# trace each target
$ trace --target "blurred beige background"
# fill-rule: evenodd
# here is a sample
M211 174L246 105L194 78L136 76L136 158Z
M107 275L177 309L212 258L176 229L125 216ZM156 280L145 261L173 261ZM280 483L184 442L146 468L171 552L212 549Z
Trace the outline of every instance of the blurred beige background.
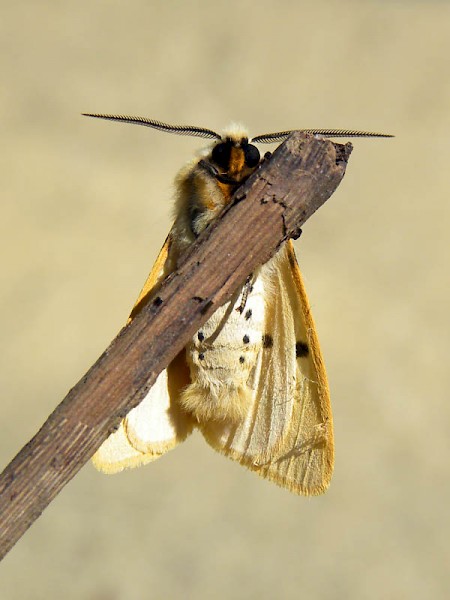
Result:
M5 466L95 360L122 326L170 226L172 177L199 146L199 141L144 129L81 118L81 111L126 113L220 129L234 119L245 123L253 135L282 129L308 127L358 128L395 133L395 140L357 140L346 177L334 197L306 224L297 250L316 320L331 384L337 450L335 475L329 493L316 499L293 496L213 452L198 435L153 465L107 478L86 465L3 561L0 583L1 599L134 600L145 598L230 598L399 599L447 598L449 590L450 410L448 348L449 262L450 5L445 2L303 1L251 2L80 2L3 3L0 30L0 107L2 199L0 211L0 309L1 462Z

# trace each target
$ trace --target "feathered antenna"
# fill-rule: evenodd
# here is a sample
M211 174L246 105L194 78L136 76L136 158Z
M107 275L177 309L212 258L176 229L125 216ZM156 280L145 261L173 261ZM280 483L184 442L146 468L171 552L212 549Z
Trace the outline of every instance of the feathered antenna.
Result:
M390 134L362 131L352 130L328 129L301 129L300 131L317 135L321 135L327 137L383 137L385 138L394 136ZM263 143L282 142L291 134L297 130L290 130L287 131L258 135L250 140L254 143Z
M157 120L150 119L143 117L136 117L124 115L98 114L89 113L81 113L85 116L96 118L140 125L149 127L174 134L221 140L222 136L215 131L202 127L178 125L170 125ZM304 132L329 137L381 137L386 138L395 136L390 134L353 130L327 129L300 129ZM264 134L252 138L251 141L255 143L267 143L282 142L292 133L297 130L286 131Z
M142 117L137 117L121 115L82 113L83 116L91 117L115 121L140 125L150 127L163 131L180 135L192 136L210 139L221 139L221 135L209 129L194 126L172 125L155 120Z

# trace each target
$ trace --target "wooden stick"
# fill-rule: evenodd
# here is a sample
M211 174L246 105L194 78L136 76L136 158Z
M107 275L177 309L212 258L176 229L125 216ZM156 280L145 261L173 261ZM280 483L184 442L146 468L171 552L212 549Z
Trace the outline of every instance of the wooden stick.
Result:
M286 239L299 236L301 225L329 198L341 181L352 148L350 144L343 146L296 131L235 194L233 201L218 220L203 232L173 273L167 279L130 324L124 327L97 361L50 416L39 431L6 468L0 478L0 559L4 556L65 485L72 478L129 411L142 399L159 374L188 342L195 332L234 292L257 266L267 261Z

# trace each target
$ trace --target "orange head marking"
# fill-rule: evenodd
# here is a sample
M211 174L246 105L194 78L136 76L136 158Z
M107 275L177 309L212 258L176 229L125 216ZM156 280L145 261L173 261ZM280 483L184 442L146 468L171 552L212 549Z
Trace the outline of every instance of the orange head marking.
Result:
M232 133L224 135L220 141L214 145L211 153L210 160L219 170L219 174L218 181L235 185L245 180L256 168L260 161L260 154L258 149L248 141L248 137L240 132Z

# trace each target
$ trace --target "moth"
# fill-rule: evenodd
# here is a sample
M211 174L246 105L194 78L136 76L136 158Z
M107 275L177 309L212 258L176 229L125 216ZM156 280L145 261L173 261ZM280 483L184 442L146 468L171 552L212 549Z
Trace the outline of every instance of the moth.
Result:
M109 436L93 457L94 466L107 474L152 462L180 443L195 429L199 429L205 439L214 449L246 466L256 473L297 494L314 495L323 493L330 483L334 461L333 425L328 383L316 330L292 242L288 240L271 260L254 271L229 301L218 309L198 331L185 348L159 376L140 404L128 413L116 431ZM234 126L222 134L202 127L170 125L148 118L86 113L87 116L141 125L172 133L209 139L213 141L202 154L182 169L176 178L175 218L173 226L130 315L131 321L165 278L176 268L177 260L230 201L234 192L261 164L261 155L255 144L281 142L293 132L289 131L259 135L251 139L243 128ZM320 129L305 130L317 135L338 137L385 136L366 132Z

